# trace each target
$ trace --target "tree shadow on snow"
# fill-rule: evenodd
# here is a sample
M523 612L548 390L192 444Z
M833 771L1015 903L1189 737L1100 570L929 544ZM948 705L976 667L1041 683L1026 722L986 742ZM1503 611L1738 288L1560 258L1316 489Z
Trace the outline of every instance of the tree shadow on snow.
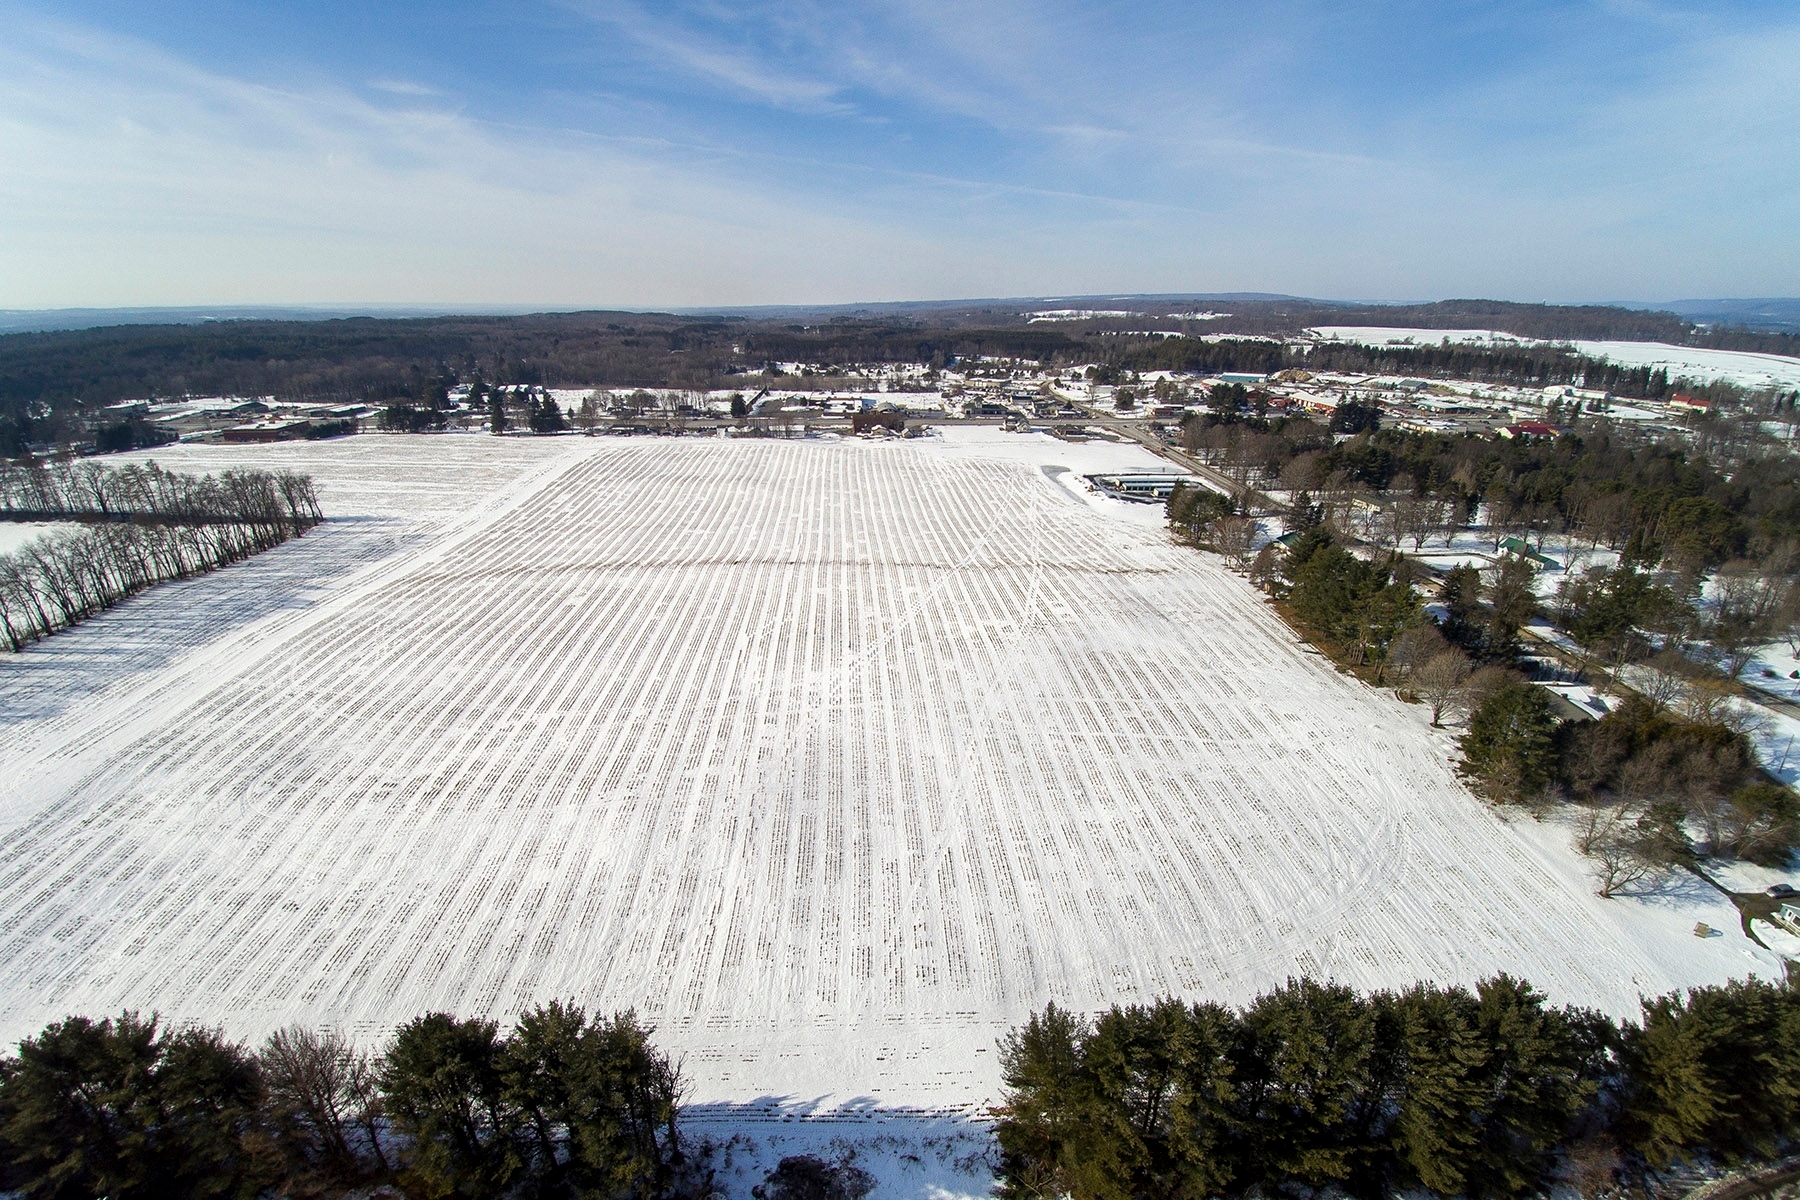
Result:
M283 612L309 609L329 597L336 582L397 552L421 536L413 523L385 518L353 517L331 519L300 537L251 558L201 576L159 584L74 627L55 634L14 654L0 654L0 729L53 718L102 690L146 676L255 622Z
M888 1106L867 1095L840 1102L766 1095L747 1102L684 1105L680 1125L691 1153L701 1154L719 1192L732 1200L752 1200L755 1188L765 1200L794 1200L808 1182L842 1183L846 1196L865 1188L869 1200L897 1200L902 1197L986 1196L991 1192L998 1160L989 1122L969 1112Z

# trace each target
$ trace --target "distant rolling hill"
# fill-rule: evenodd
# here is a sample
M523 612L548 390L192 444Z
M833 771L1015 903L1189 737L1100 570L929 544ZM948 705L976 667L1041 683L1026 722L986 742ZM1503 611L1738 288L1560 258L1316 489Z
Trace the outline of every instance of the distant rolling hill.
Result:
M1755 330L1773 332L1800 333L1800 298L1680 300L1647 307L1673 312L1694 323L1712 326L1738 326Z

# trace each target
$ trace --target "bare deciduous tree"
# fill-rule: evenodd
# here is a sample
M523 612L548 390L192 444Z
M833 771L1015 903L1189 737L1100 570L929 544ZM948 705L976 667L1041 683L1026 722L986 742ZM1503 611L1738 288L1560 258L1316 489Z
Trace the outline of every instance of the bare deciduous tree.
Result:
M1693 664L1677 650L1666 649L1656 654L1645 664L1646 670L1638 680L1639 690L1655 711L1663 711L1673 703L1693 672Z
M1236 515L1225 515L1213 521L1208 532L1208 540L1212 549L1224 557L1235 567L1242 569L1248 564L1257 529L1257 522L1251 517Z
M1663 862L1650 849L1638 825L1641 814L1637 805L1626 801L1594 801L1587 804L1576 841L1578 849L1595 862L1599 881L1598 896L1610 899L1621 889L1654 876L1663 869Z
M1714 607L1707 628L1708 639L1722 660L1727 678L1737 679L1754 656L1757 645L1776 635L1776 617L1786 606L1792 586L1785 572L1747 561L1740 560L1725 564L1714 576Z
M1453 648L1447 649L1428 660L1414 672L1412 682L1416 691L1431 706L1433 727L1440 726L1444 713L1458 706L1465 696L1471 673L1469 660L1461 651Z
M1410 627L1398 635L1389 646L1383 668L1389 682L1401 686L1406 685L1420 668L1446 650L1448 646L1435 624L1427 622Z
M336 1031L321 1033L296 1025L272 1034L257 1057L267 1094L267 1104L279 1126L288 1130L296 1145L310 1147L320 1166L340 1178L359 1174L363 1146L384 1170L387 1164L381 1141L380 1093L372 1060Z

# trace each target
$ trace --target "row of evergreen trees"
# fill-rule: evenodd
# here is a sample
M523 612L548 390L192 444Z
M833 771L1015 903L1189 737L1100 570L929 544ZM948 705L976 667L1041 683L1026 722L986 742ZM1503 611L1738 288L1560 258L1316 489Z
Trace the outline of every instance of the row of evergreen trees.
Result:
M27 498L50 516L107 517L70 532L41 536L0 557L0 635L12 651L58 630L74 625L159 582L203 573L271 548L306 531L322 519L310 476L239 469L197 479L159 470L151 463L147 469L131 468L85 476L94 484L91 494L48 488L35 488Z
M1758 981L1735 983L1645 1001L1639 1021L1618 1023L1595 1011L1551 1006L1527 984L1501 975L1470 989L1422 984L1403 992L1362 995L1340 986L1293 980L1242 1010L1172 1000L1112 1010L1091 1022L1052 1006L1009 1035L1002 1046L1007 1097L997 1134L1003 1154L1002 1191L1011 1200L1061 1195L1080 1200L1197 1200L1334 1188L1365 1198L1408 1190L1474 1197L1513 1197L1539 1192L1560 1178L1592 1196L1684 1158L1705 1155L1736 1161L1775 1154L1800 1134L1800 993Z
M676 1114L682 1086L678 1071L649 1041L650 1031L628 1012L603 1019L570 1004L552 1003L525 1014L507 1037L491 1021L430 1014L407 1023L380 1057L359 1051L340 1035L296 1027L276 1033L254 1051L210 1030L171 1026L129 1012L109 1021L70 1017L21 1042L17 1057L0 1058L0 1188L37 1198L139 1198L316 1194L323 1188L398 1182L408 1193L434 1197L512 1195L620 1200L667 1196L683 1178Z

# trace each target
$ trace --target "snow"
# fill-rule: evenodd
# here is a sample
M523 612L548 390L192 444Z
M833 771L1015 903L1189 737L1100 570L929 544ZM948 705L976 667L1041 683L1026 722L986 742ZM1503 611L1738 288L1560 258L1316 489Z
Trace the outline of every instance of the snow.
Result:
M1068 495L1103 516L1137 525L1147 530L1167 531L1166 512L1164 505L1136 503L1106 496L1086 481L1085 475L1129 472L1166 473L1178 469L1137 443L1098 440L1067 442L1045 433L1010 434L992 426L945 426L926 447L942 447L949 457L961 459L972 452L986 458L1013 462L1041 472Z
M1571 347L1580 354L1629 367L1665 368L1671 381L1683 378L1696 382L1726 381L1752 391L1770 387L1785 389L1800 387L1800 359L1770 354L1677 346L1666 343L1612 340L1579 340L1554 343ZM1543 345L1551 343L1490 330L1325 326L1308 331L1320 340L1349 342L1373 346L1436 345Z
M856 1105L822 1112L808 1102L693 1105L683 1112L683 1132L714 1173L714 1185L732 1200L750 1200L752 1190L788 1155L811 1155L829 1163L852 1165L869 1173L875 1184L868 1200L954 1200L961 1197L988 1197L993 1190L999 1157L987 1122L958 1115L897 1112Z
M1562 828L1484 807L1452 775L1453 735L1307 651L1248 584L1209 556L1170 544L1155 507L1095 502L1066 477L1158 463L1139 447L974 429L885 441L360 436L322 443L160 449L154 457L176 471L247 465L313 470L331 522L253 561L147 593L0 666L0 1040L13 1040L64 1014L152 1008L254 1038L293 1020L339 1027L368 1042L432 1008L509 1020L531 1004L566 996L603 1011L635 1005L729 1127L757 1104L816 1119L793 1138L880 1117L898 1144L947 1146L910 1120L970 1122L999 1098L996 1038L1049 1000L1083 1012L1168 994L1237 1004L1302 973L1370 989L1515 972L1562 1000L1629 1014L1641 995L1778 968L1720 914L1716 896L1681 890L1603 902ZM939 1176L920 1165L918 1193L983 1191L981 1168ZM1724 938L1694 939L1696 919L1728 930Z
M1790 886L1800 886L1800 866L1770 867L1735 859L1718 859L1708 863L1707 870L1719 883L1733 891L1765 893L1772 886L1784 883Z
M1800 699L1800 655L1795 652L1793 645L1784 639L1765 644L1757 648L1754 656L1746 666L1743 677L1746 681L1788 698Z
M1755 919L1750 922L1754 932L1774 951L1789 960L1800 961L1800 938L1769 920Z
M1576 654L1580 653L1580 647L1573 639L1556 627L1548 623L1532 622L1521 626L1523 632L1538 640L1555 646L1570 653Z
M1685 949L1695 958L1716 964L1731 976L1757 975L1775 981L1786 977L1781 956L1753 943L1743 932L1740 912L1728 897L1690 873L1683 871L1634 885L1614 900L1595 902L1609 917L1626 919L1636 936L1652 935L1672 957ZM1539 819L1517 812L1509 814L1510 827L1521 840L1539 847L1546 865L1572 885L1598 886L1591 864L1568 850L1576 831L1577 813L1565 808ZM1720 935L1701 939L1694 936L1694 925L1704 922ZM1652 987L1650 993L1666 990Z
M1404 327L1321 326L1308 331L1320 340L1349 342L1373 346L1485 344L1525 344L1531 340L1502 332L1482 329L1436 329Z
M82 527L77 522L22 522L0 521L0 554L7 554L18 550L27 544L41 537L75 532Z
M1544 682L1539 685L1558 695L1596 719L1606 716L1616 707L1617 700L1609 697L1584 684L1556 682Z
M1771 775L1790 787L1800 785L1800 737L1800 720L1762 704L1748 704L1742 700L1735 700L1734 707L1752 714L1747 733L1761 762Z
M1677 346L1654 342L1612 341L1576 341L1570 344L1580 353L1629 367L1666 368L1671 382L1682 377L1698 382L1725 381L1752 391L1769 387L1784 389L1800 387L1800 359L1770 354Z

